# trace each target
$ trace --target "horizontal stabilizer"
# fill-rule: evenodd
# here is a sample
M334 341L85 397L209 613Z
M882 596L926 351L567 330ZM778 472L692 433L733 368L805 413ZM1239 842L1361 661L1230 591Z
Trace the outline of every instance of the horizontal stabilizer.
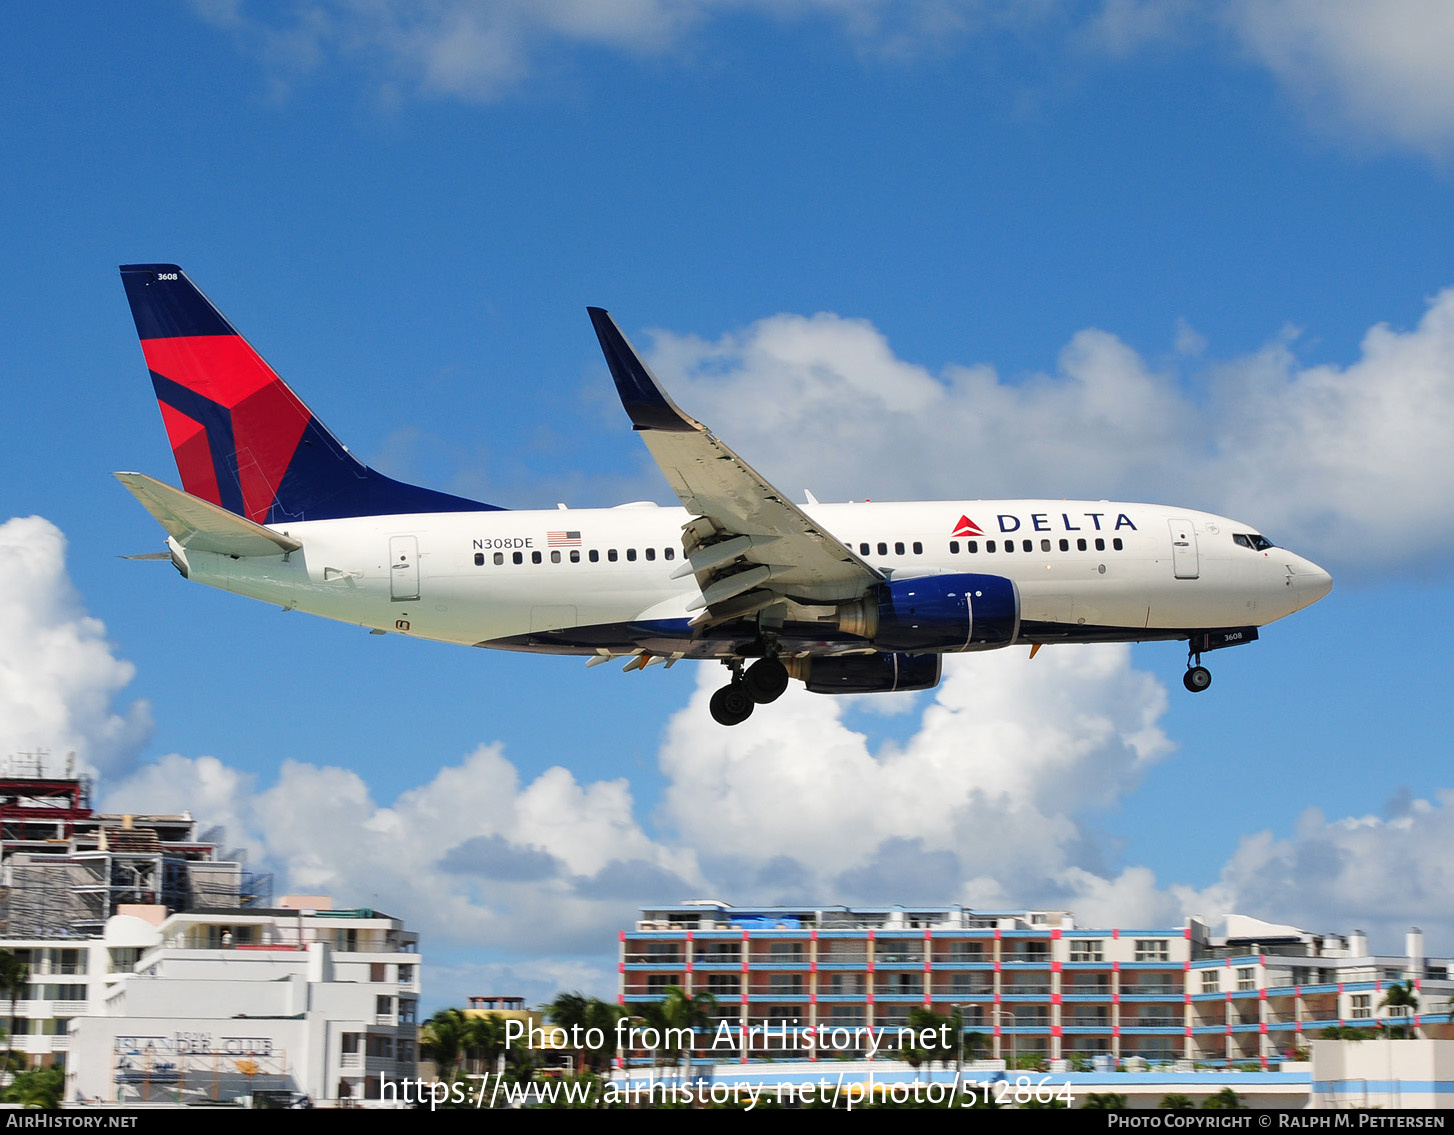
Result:
M140 473L119 472L114 475L139 501L173 539L184 548L239 557L276 556L302 548L301 542L270 530L223 508Z

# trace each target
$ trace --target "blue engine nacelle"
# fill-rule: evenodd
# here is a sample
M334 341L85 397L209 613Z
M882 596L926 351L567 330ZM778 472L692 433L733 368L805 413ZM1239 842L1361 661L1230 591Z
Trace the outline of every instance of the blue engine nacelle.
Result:
M1020 601L1014 582L1004 577L976 574L944 574L888 581L863 600L840 608L840 628L870 641L876 646L891 652L956 651L996 648L1011 645L1019 635Z
M934 654L880 653L829 657L812 657L793 661L789 667L803 680L809 692L833 694L930 690L939 684L941 673L941 655Z

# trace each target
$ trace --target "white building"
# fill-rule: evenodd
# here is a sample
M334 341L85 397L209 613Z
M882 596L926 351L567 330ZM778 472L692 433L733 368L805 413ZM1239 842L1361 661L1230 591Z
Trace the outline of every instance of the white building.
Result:
M325 898L282 899L279 909L179 913L133 908L108 920L100 947L116 967L107 977L103 1003L95 1014L70 1020L67 1099L119 1103L224 1100L264 1091L307 1095L316 1105L351 1104L379 1098L381 1081L417 1076L416 1038L420 967L416 935L404 930L401 921L371 910L331 910Z

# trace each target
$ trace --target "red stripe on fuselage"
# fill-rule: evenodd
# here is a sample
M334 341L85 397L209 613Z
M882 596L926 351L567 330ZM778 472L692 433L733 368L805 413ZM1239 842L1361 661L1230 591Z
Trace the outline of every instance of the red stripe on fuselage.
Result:
M210 446L203 426L166 403L158 403L182 481L182 486L186 492L215 504L221 503Z
M263 523L312 414L241 336L227 335L143 340L141 344L150 369L229 410L245 516Z

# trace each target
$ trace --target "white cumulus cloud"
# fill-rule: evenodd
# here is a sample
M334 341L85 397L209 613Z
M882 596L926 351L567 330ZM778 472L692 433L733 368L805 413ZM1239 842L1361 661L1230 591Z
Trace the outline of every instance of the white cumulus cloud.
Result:
M107 771L127 766L152 729L148 704L139 701L118 712L113 701L134 675L134 666L114 656L102 622L88 615L65 572L66 539L54 525L39 516L12 519L0 526L0 656L0 756L47 749L56 759L75 751L82 766Z
M822 499L964 499L1012 497L1148 500L1231 515L1335 569L1354 559L1359 571L1423 564L1454 549L1454 513L1444 506L1454 491L1454 289L1435 295L1418 325L1404 331L1380 324L1366 332L1359 357L1344 365L1304 365L1284 338L1247 357L1154 365L1110 332L1087 328L1071 337L1052 371L1009 380L987 365L950 365L938 373L896 356L884 336L866 321L828 314L771 316L714 341L657 332L650 357L675 399L787 492L809 487ZM1374 537L1349 545L1350 531Z

